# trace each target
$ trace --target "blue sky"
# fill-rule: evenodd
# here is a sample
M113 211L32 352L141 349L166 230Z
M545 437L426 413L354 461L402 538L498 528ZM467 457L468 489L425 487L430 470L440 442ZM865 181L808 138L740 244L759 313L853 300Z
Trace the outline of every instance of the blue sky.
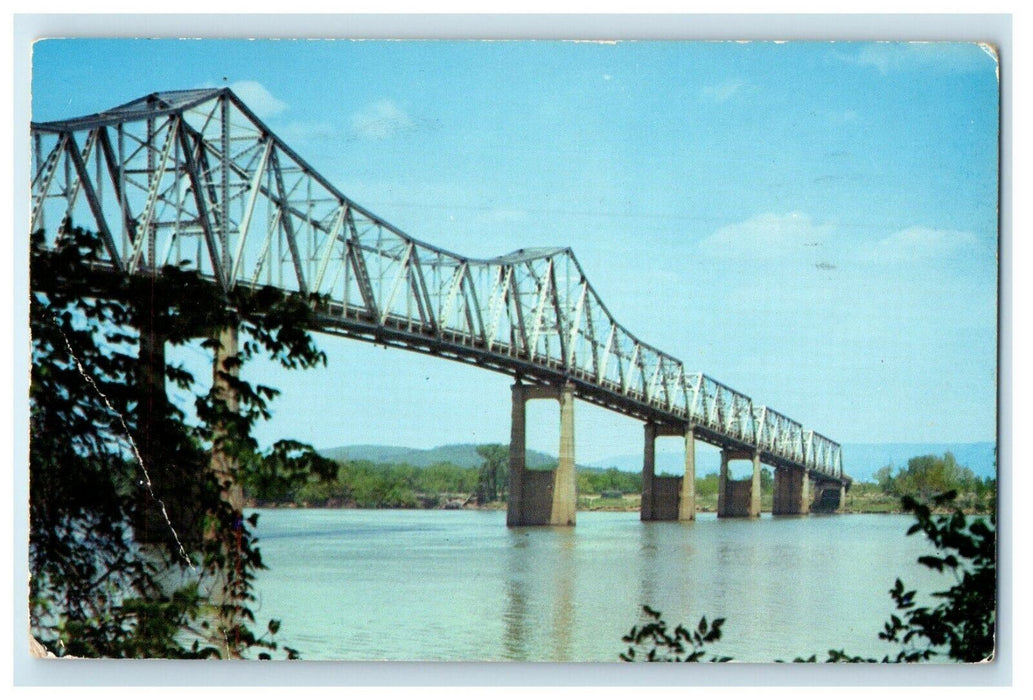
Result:
M466 255L488 257L531 246L570 246L611 311L632 334L839 442L954 442L993 440L995 431L998 82L994 58L975 44L652 42L621 43L136 40L46 40L33 47L33 119L45 121L95 112L158 90L229 85L292 147L350 197L415 237ZM424 448L454 442L508 442L510 379L466 366L340 339L320 338L331 364L325 370L286 373L267 366L252 367L250 376L283 389L272 423L259 429L264 442L287 435L321 446L380 442ZM641 449L641 424L579 402L576 411L579 462ZM538 401L531 405L529 447L556 452L555 405ZM182 353L203 372L201 350Z

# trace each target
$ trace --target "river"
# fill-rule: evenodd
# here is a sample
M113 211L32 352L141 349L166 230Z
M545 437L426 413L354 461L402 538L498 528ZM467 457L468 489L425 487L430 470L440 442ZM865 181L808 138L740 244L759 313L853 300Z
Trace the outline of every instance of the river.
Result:
M952 581L917 564L916 558L930 549L922 535L904 536L914 518L904 515L837 515L719 520L712 514L699 514L696 523L642 523L636 513L579 512L575 528L506 528L504 511L261 509L257 533L266 570L258 573L256 619L260 629L270 617L283 620L277 642L298 649L306 660L615 661L627 645L620 638L641 619L642 604L661 610L671 626L678 622L695 625L701 616L726 618L723 639L710 649L739 661L764 662L817 654L821 660L830 647L880 658L895 648L876 637L894 607L887 592L899 575L907 586L926 591L947 589Z

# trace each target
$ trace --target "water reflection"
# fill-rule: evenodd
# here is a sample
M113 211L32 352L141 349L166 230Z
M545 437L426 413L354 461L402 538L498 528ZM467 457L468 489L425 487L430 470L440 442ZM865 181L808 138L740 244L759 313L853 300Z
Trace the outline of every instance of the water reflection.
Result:
M656 606L657 590L658 534L658 523L650 522L641 522L639 534L638 561L639 599L641 604Z
M576 585L576 568L575 564L577 539L573 528L558 528L553 532L558 540L557 555L553 568L552 587L554 598L554 610L552 622L553 660L560 661L571 661L571 646L575 622L575 611L573 591Z
M506 606L503 616L504 627L503 642L503 655L505 659L516 660L526 658L527 632L527 595L526 586L522 578L514 574L511 566L509 576L506 582Z
M507 542L507 574L505 578L505 609L503 615L503 658L516 660L538 658L560 661L573 660L573 642L576 624L577 550L578 540L573 528L517 528L510 530Z
M768 661L840 647L871 656L886 652L876 635L892 604L885 592L898 574L910 585L929 590L943 582L923 582L914 559L925 550L921 541L903 536L910 519L896 516L738 520L704 514L694 523L642 523L635 514L580 513L577 528L506 528L503 513L371 511L269 513L260 522L264 561L271 567L259 574L256 591L262 596L261 617L285 620L278 641L301 650L305 659L485 660L614 661L623 647L621 636L640 621L642 603L661 610L668 622L692 624L702 616L728 618L720 650L742 661ZM411 634L397 635L402 620Z

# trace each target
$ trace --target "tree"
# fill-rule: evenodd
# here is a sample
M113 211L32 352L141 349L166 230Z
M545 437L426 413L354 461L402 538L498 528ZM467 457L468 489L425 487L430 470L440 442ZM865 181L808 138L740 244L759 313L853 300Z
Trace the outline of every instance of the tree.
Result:
M246 495L259 502L278 503L293 501L298 490L313 478L325 484L336 478L338 469L337 464L317 454L311 446L291 440L279 440L266 452L252 454L251 463L242 472L242 484Z
M761 492L764 494L769 494L773 493L774 483L774 477L771 469L765 466L761 470L760 476Z
M874 476L885 491L900 496L910 496L926 500L932 499L935 495L953 490L972 491L981 482L971 470L958 464L952 453L948 452L941 457L930 455L917 456L908 460L908 465L893 476L892 467L886 466L877 471Z
M937 549L937 554L918 557L918 563L940 572L951 572L957 584L946 590L932 593L932 598L943 601L934 606L918 606L916 590L907 590L899 578L889 592L900 615L894 613L878 635L880 639L900 645L896 653L888 654L881 659L883 663L917 662L942 657L961 662L976 662L992 660L995 650L996 614L996 533L993 519L967 518L958 508L948 515L933 515L933 509L949 506L957 495L953 491L934 496L928 505L906 495L902 500L903 509L915 514L916 521L907 532L908 536L921 531ZM709 626L703 617L695 633L679 625L671 637L660 613L644 605L643 611L652 621L641 627L635 626L622 640L635 644L619 657L626 661L703 661L706 644L720 640L721 618ZM841 649L828 651L826 662L876 662L880 660L850 654ZM817 654L806 658L795 658L795 662L816 662ZM729 659L712 657L715 661Z
M30 318L33 363L30 392L30 621L34 636L57 655L128 657L189 657L242 656L253 650L266 659L280 622L271 620L260 637L252 630L253 578L262 563L251 529L257 521L223 498L227 487L208 469L213 448L233 456L245 481L249 471L267 468L250 433L254 422L265 417L276 390L240 380L235 369L261 352L288 367L312 367L326 362L308 332L316 299L302 299L271 289L237 289L227 295L193 273L169 266L150 278L104 273L99 236L64 224L53 247L45 246L43 231L32 236ZM196 422L187 422L182 411L164 399L166 380L184 392L196 392L194 378L184 369L164 362L164 343L147 345L151 333L175 346L230 325L238 325L245 340L236 355L227 359L215 375L236 394L235 408L215 389L195 395Z
M886 465L877 470L874 474L873 477L881 489L885 492L890 492L893 482L893 467L890 465Z
M506 499L509 485L508 461L509 453L508 447L500 444L490 444L477 446L477 453L483 460L478 476L477 493L478 503L484 503Z

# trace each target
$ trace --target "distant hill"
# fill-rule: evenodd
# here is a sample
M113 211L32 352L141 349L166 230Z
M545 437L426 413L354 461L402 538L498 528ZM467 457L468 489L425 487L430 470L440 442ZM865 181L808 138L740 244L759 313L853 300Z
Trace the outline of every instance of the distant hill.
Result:
M942 455L948 451L953 453L959 464L970 469L979 477L995 476L995 442L978 442L974 443L847 443L843 445L844 469L855 481L871 481L874 473L883 466L891 465L898 469L905 467L910 458L927 454ZM353 445L318 450L321 455L337 461L366 460L376 463L403 463L418 467L424 467L443 462L463 467L478 467L482 462L475 444L454 444L425 449L380 445ZM586 468L603 469L614 467L626 472L640 472L642 468L642 453L613 456L578 465L578 469ZM683 454L677 449L658 443L656 457L657 472L663 474L682 474L684 469ZM697 475L701 476L718 471L721 464L718 449L698 448L696 462ZM527 465L532 468L554 465L557 457L532 450L527 450Z
M979 477L996 476L995 443L990 442L972 443L847 443L843 445L844 471L856 481L869 481L877 470L886 465L891 465L898 469L905 467L910 458L929 454L942 455L949 450L960 464L970 469ZM683 455L679 450L657 444L656 458L657 472L667 474L682 474L684 468ZM639 472L642 468L642 453L635 453L609 457L591 462L588 466L603 468L615 467L624 471ZM696 468L698 476L716 472L720 469L720 457L717 449L697 448Z
M479 467L483 461L476 451L479 445L471 444L454 444L425 449L380 445L353 445L322 449L318 451L322 456L336 461L365 460L376 463L403 463L418 467L425 467L444 462L450 463L461 467ZM527 465L532 468L555 464L556 457L532 450L527 450L526 457Z

